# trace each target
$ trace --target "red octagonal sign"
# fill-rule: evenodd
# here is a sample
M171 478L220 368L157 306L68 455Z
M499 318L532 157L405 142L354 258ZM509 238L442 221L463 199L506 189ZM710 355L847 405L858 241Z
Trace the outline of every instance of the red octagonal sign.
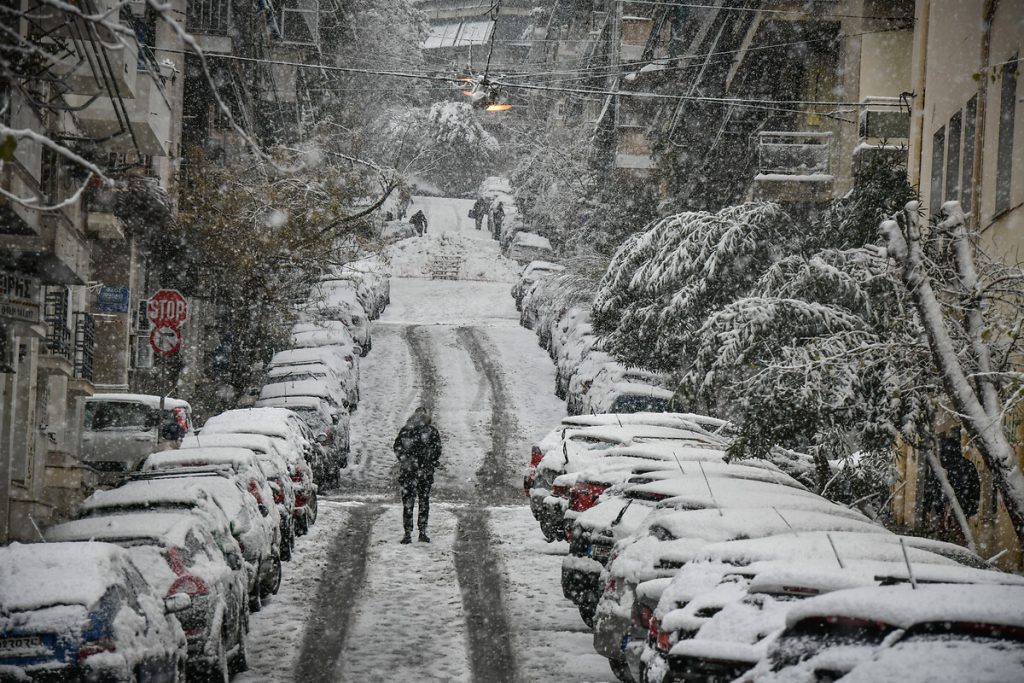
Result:
M179 291L172 289L161 289L150 297L147 307L147 317L155 328L169 328L176 329L187 321L187 302Z

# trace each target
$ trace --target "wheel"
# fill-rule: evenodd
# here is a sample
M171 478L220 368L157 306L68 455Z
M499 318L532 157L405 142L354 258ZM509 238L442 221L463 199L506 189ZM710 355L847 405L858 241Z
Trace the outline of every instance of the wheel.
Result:
M228 683L230 676L229 665L226 653L226 646L222 633L217 645L217 651L213 662L207 662L196 666L189 676L189 680L197 680L207 683Z
M282 564L279 556L274 556L271 558L272 566L271 574L268 579L261 581L259 590L261 598L265 598L272 594L276 594L280 587L282 576Z
M613 674L615 675L618 680L624 683L635 683L635 679L634 679L626 661L622 660L609 660L609 664Z
M302 536L308 533L308 526L307 515L303 514L295 521L296 536Z
M291 527L286 527L282 532L282 539L280 553L280 557L282 561L289 561L292 557L292 550L294 539L293 532Z

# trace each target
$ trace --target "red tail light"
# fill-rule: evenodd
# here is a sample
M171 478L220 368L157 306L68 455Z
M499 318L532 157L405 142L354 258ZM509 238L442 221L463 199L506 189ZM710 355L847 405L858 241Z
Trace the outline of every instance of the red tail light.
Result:
M569 498L569 509L578 512L584 512L597 504L599 496L606 490L607 486L600 484L577 482L570 491Z
M102 638L95 641L92 641L82 645L78 652L77 659L79 664L83 663L87 658L93 655L108 652L112 652L116 651L116 646L111 638Z
M649 621L648 631L649 635L649 640L660 652L667 653L670 648L670 633L660 629L660 621L652 615Z
M181 556L181 550L175 547L167 548L166 557L168 564L173 572L177 576L183 576L186 572L185 562Z
M304 480L303 476L301 472L296 472L291 474L291 480L295 483L301 484Z
M653 611L648 606L635 603L635 608L633 611L633 620L635 624L645 629L649 629L651 620L653 616Z
M531 452L530 467L535 468L539 465L544 456L544 454L539 447L533 445Z
M670 633L660 630L657 632L656 648L661 651L666 654L671 648L670 637Z
M614 593L617 589L617 579L612 576L607 582L605 586L605 593Z
M185 593L192 597L208 595L208 587L202 579L193 575L187 575L177 578L169 589L167 595L169 596L178 593Z
M248 484L248 491L255 499L257 504L262 505L263 503L262 496L256 481L251 479Z

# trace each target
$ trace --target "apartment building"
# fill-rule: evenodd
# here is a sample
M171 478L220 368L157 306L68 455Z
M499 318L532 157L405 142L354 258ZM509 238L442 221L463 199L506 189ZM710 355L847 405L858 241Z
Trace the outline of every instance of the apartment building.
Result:
M137 307L147 290L145 257L140 247L173 213L173 185L179 149L183 74L182 41L164 17L183 20L186 0L171 0L164 15L146 3L117 3L112 0L84 0L74 3L81 15L44 0L15 0L22 13L9 49L29 45L47 55L42 61L10 60L0 74L0 139L14 146L0 173L0 409L0 542L37 537L38 528L68 511L90 487L90 472L78 461L83 398L102 388L129 388L133 375L149 364L136 343ZM99 169L110 182L104 182L89 169Z
M1024 44L1024 3L977 0L917 0L912 65L914 102L908 171L912 182L919 187L922 206L929 217L937 216L945 201L959 201L968 215L969 229L978 234L978 247L1007 263L1020 264L1024 255L1024 90L1020 85ZM954 464L966 457L977 471L981 483L979 499L963 501L970 514L969 522L982 555L1004 554L998 560L1003 567L1019 569L1024 565L1021 550L991 476L978 455L959 436L954 422L937 426ZM911 528L929 527L947 530L950 526L935 476L922 454L907 448L899 462L901 478L893 504L897 521ZM1019 444L1024 438L1019 414L1010 421ZM1024 467L1024 449L1019 448L1020 462Z

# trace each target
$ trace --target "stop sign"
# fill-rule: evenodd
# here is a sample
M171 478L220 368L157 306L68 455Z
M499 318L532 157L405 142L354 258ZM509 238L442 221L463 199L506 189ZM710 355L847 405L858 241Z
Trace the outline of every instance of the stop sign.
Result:
M187 320L187 302L179 291L172 289L161 289L150 297L147 307L147 318L156 328L169 328L176 329Z

